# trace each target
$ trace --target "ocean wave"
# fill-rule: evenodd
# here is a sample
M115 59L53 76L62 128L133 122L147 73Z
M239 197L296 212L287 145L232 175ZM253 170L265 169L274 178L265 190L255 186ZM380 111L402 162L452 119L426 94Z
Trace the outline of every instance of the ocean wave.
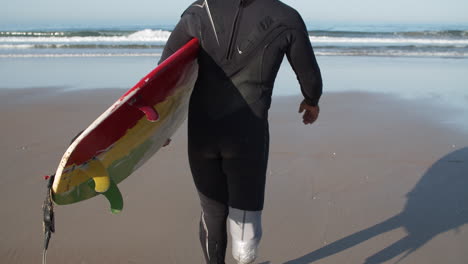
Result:
M112 44L111 45L107 44L0 44L0 50L3 49L163 49L165 45L163 44L133 44Z
M99 57L160 57L162 53L66 53L64 54L0 54L0 58L67 58L88 57L92 58Z
M318 56L357 56L380 57L427 57L450 58L468 58L468 53L452 52L442 52L420 51L409 52L407 51L395 51L391 52L385 51L363 51L359 50L345 51L329 51L326 50L322 51L317 51L314 53Z
M21 44L65 44L62 46L56 46L51 48L61 47L66 48L71 47L64 45L71 43L91 48L90 44L95 44L94 48L111 47L98 45L105 43L114 43L114 47L127 46L133 43L137 45L143 43L149 45L156 43L160 46L166 43L171 33L170 31L160 30L145 29L138 31L117 31L89 32L85 31L73 32L1 32L0 37L0 45L5 49L6 45ZM310 39L312 43L330 43L353 44L381 45L383 44L406 45L410 44L429 45L468 45L468 31L406 32L384 33L348 32L332 32L320 31L310 33ZM45 46L35 46L31 48L42 48ZM451 37L442 38L448 34ZM438 37L424 37L429 35ZM18 47L9 46L13 49ZM457 35L457 39L452 37ZM78 45L73 47L79 48Z
M410 44L439 45L468 45L468 39L435 39L413 38L360 38L356 37L352 38L346 37L330 37L322 36L320 37L310 36L311 43L334 43L357 44L355 43L364 44L391 44L406 45Z
M50 36L63 36L67 33L63 32L0 32L0 36L9 37L15 37L19 36L24 37L31 37Z
M412 38L416 37L423 38L435 38L462 39L468 37L468 31L464 30L434 30L412 31L377 31L373 32L361 31L337 31L317 30L315 31L309 31L309 36L324 36L357 37L364 37L368 38L381 37L408 37Z
M121 35L111 34L106 36L101 33L95 36L91 36L90 34L77 36L62 34L55 35L57 34L46 35L42 34L37 36L32 36L17 34L13 34L9 35L3 34L0 35L0 43L71 43L92 43L115 42L166 42L168 39L171 33L170 31L145 29L140 31L130 33L126 35ZM18 33L17 31L12 33Z
M31 49L36 48L35 45L31 44L0 44L0 49Z
M125 36L133 33L136 31L121 31L101 30L97 31L93 30L88 30L78 31L73 30L69 31L8 31L0 32L0 36L7 37L26 37L30 38L37 37L100 37Z
M6 32L0 32L0 57L89 57L132 56L155 56L153 52L163 49L172 31L161 29L143 29L141 30L91 30ZM330 56L402 56L451 57L466 58L468 53L468 31L463 30L415 31L380 32L350 31L323 31L309 31L309 37L317 55Z
M420 37L424 37L443 38L467 38L468 36L468 31L458 30L453 30L433 31L428 30L426 31L404 32L399 32L393 33L398 36Z
M367 49L347 49L343 50L337 49L317 49L314 53L318 56L359 56L382 57L428 57L451 58L468 58L468 52L452 51L441 51L435 50L431 51L421 50L400 50L396 49L392 50L378 49L371 50ZM80 58L78 57L87 58L110 57L160 57L162 53L142 52L124 52L120 53L28 53L6 54L0 54L0 58Z

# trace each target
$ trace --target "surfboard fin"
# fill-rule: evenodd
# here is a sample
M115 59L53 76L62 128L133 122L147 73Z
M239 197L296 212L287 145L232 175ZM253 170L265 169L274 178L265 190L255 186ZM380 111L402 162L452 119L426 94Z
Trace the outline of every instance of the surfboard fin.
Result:
M148 121L153 122L157 122L159 119L159 114L153 106L142 106L138 108L140 109L139 110L143 112L145 115Z
M93 178L94 187L92 184L91 187L98 193L102 193L109 202L112 214L116 214L121 212L123 208L123 198L119 189L117 185L110 177L106 169L100 160L94 159L88 163L88 167L86 171L89 177Z
M141 96L140 96L133 98L128 104L139 109L139 110L145 114L147 120L151 122L156 122L158 121L160 116L156 109L151 105L146 102L145 101Z
M106 169L99 159L93 159L88 163L86 173L94 180L95 186L94 188L96 192L100 193L104 193L109 190L111 183L111 181L108 173Z
M123 207L123 198L121 193L117 185L111 179L109 189L104 193L103 194L109 202L110 203L111 211L114 214L120 213L122 211Z

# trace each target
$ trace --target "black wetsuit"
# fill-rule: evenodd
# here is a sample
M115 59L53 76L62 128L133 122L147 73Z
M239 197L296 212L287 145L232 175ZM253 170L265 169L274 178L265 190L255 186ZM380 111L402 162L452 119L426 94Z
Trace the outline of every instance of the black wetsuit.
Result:
M275 79L285 54L297 76L306 103L313 106L317 105L322 92L322 83L320 71L316 61L305 24L297 11L277 0L200 0L195 2L185 11L166 44L161 60L165 59L194 37L200 39L201 49L198 57L199 69L198 78L190 101L188 127L189 161L196 186L201 195L203 210L209 211L220 206L206 206L208 200L212 200L227 207L211 213L222 216L217 222L222 227L227 215L225 211L228 206L241 210L258 211L263 209L265 182L269 146L268 113ZM222 233L214 243L223 244L226 235ZM210 260L214 263L223 263L224 257L219 262Z
M264 187L268 153L268 114L274 82L284 56L286 55L299 81L302 93L308 105L317 105L322 91L322 80L305 25L300 15L292 8L277 0L211 0L206 2L201 0L193 3L184 13L169 39L163 53L161 60L165 59L193 37L200 39L201 49L199 56L199 75L190 101L188 134L190 163L197 188L208 197L226 203L235 208L247 210L261 210L263 206Z

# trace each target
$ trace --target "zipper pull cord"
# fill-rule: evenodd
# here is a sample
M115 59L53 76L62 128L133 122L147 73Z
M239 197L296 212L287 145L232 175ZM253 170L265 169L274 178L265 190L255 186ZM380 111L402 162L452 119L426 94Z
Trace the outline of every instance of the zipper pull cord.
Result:
M240 12L243 6L244 0L240 0L239 3L238 7L232 27L231 32L231 34L229 42L227 56L226 58L229 60L232 58L234 39L234 35L236 35L237 28L239 21Z

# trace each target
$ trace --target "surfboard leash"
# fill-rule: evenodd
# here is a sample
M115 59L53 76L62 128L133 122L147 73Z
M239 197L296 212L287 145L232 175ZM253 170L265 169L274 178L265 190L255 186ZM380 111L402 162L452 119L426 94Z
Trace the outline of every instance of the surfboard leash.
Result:
M43 212L43 222L44 240L43 259L41 263L46 264L46 260L47 252L51 236L55 231L55 227L54 208L51 194L52 190L51 190L55 175L45 176L45 180L47 180L47 188L46 197L42 206Z

